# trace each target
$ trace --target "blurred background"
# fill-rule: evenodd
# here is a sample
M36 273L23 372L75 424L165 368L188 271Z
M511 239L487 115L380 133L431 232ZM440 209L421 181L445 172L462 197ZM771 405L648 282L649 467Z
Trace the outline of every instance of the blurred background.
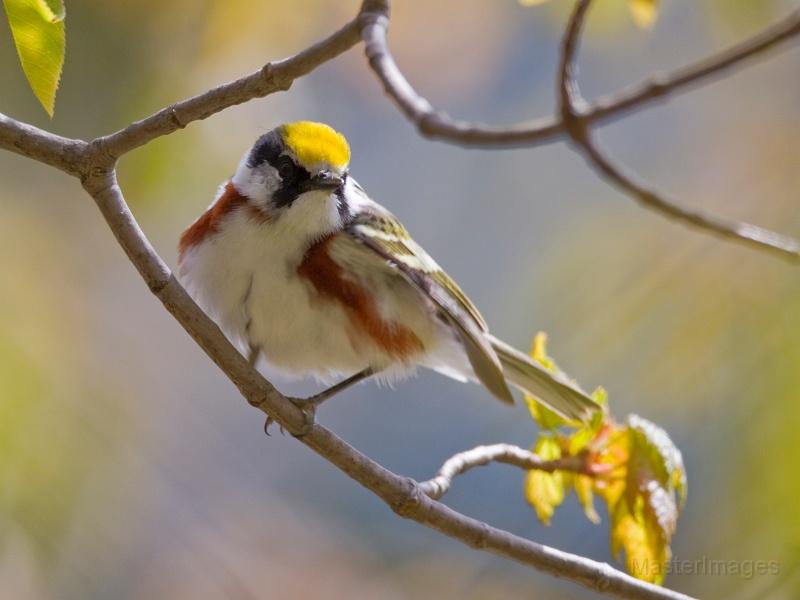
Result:
M0 596L20 600L119 598L593 598L582 588L475 551L395 516L382 503L290 437L263 435L263 415L253 410L148 292L75 179L9 153L0 155ZM685 455L690 493L672 548L678 560L778 561L778 574L672 573L666 585L707 598L788 598L800 597L800 471L800 273L799 266L692 231L641 209L601 181L564 143L513 152L468 150L422 139L385 98L358 47L295 83L291 91L236 107L136 151L120 162L120 179L132 209L160 254L174 267L178 234L202 211L258 135L285 120L324 120L346 134L353 150L352 171L369 193L389 207L474 299L497 335L525 350L537 329L550 333L550 353L586 387L606 386L614 415L639 414L665 427ZM67 0L67 58L54 120L49 123L23 79L6 24L0 29L0 111L64 135L87 138L111 132L170 103L304 48L356 14L358 1L142 0L134 3ZM676 200L800 237L800 55L796 44L753 66L601 129L601 138L618 157ZM397 61L421 93L456 116L505 123L553 113L558 42L570 1L525 9L512 0L397 2L390 34ZM351 443L397 473L428 479L451 454L486 442L532 443L537 433L525 407L503 408L481 389L425 373L390 390L364 384L326 404L317 418ZM636 28L623 0L604 0L592 13L580 60L582 89L591 98L664 69L676 67L748 37L798 6L795 0L665 0L652 31ZM523 498L523 472L497 464L460 477L445 501L458 510L532 539L600 560L609 560L607 519L598 527L586 521L573 496L558 510L550 528L541 525ZM265 371L285 393L300 394L317 388Z

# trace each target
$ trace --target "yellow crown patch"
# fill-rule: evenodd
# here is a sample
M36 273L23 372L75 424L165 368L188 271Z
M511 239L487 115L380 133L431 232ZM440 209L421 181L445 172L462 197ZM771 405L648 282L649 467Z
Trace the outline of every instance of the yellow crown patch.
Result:
M284 142L304 166L311 167L327 164L339 169L345 168L349 162L350 156L349 146L345 137L326 124L307 121L301 121L283 125L282 130Z

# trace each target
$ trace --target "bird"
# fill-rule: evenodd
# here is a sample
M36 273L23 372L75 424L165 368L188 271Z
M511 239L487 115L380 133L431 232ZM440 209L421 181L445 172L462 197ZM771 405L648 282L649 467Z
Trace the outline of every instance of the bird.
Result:
M254 366L261 355L269 364L285 372L339 382L313 398L315 406L337 391L371 376L394 381L424 366L461 382L478 382L503 403L514 404L509 385L533 396L566 419L585 421L599 408L596 402L560 372L550 372L524 353L493 336L476 306L387 209L371 199L349 172L350 148L344 136L328 125L308 120L283 124L262 135L243 156L232 177L221 185L211 205L180 236L178 248L179 278L195 301L209 314Z

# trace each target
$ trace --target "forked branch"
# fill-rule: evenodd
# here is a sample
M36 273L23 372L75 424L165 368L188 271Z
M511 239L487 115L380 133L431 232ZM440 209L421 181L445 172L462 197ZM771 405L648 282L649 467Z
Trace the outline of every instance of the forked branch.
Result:
M747 223L723 219L712 214L675 203L640 183L622 167L613 163L594 140L585 112L580 108L586 103L581 96L576 74L575 62L582 28L592 0L578 0L567 26L562 45L558 87L561 119L568 135L590 164L608 181L633 198L644 207L672 219L732 241L766 251L794 262L800 261L800 241L784 235Z
M419 484L422 491L430 497L437 500L447 493L456 477L477 466L484 466L494 462L513 465L526 470L538 470L552 473L557 470L568 471L576 473L586 473L585 462L580 457L572 456L554 460L545 460L528 450L509 444L494 444L486 446L480 446L459 453L446 460L435 477Z
M362 31L369 64L382 83L387 94L410 121L415 124L422 135L468 147L530 147L569 137L581 148L583 154L601 175L646 208L698 229L796 262L800 260L800 240L748 223L726 220L709 213L672 202L640 183L634 177L605 157L591 137L589 126L620 118L653 102L719 76L729 69L761 55L800 35L800 10L792 12L787 18L748 40L716 55L670 73L652 76L650 80L589 103L581 97L571 72L587 2L579 2L569 26L562 53L560 76L561 111L559 117L505 127L494 127L479 123L456 120L443 111L435 108L411 86L394 61L387 42L388 2L373 2L378 16L369 21ZM565 94L565 86L570 88L570 94Z
M389 0L374 0L369 3L372 17L362 31L366 54L372 69L381 82L387 94L401 111L418 129L423 136L467 147L493 147L502 148L531 147L562 140L566 134L566 123L559 117L547 117L507 126L499 126L452 118L446 111L435 107L415 90L405 77L394 60L387 40ZM655 102L686 91L697 85L707 83L723 75L733 67L742 66L748 61L763 57L800 35L800 10L796 10L781 21L743 42L712 56L667 73L654 74L647 80L611 94L603 96L588 104L582 112L582 117L586 123L596 125L616 120Z
M607 120L664 95L705 79L796 34L800 21L796 13L783 29L766 32L752 43L670 76L666 82L648 84L599 101L580 115L573 109L576 96L567 98L566 119L545 122L538 126L499 131L452 122L418 97L391 60L385 40L389 3L385 0L366 0L358 16L331 36L288 59L268 64L257 72L175 104L110 135L89 142L66 138L0 115L0 147L46 164L79 178L96 203L117 240L145 282L172 315L237 387L244 398L285 428L307 446L382 499L399 515L416 521L475 548L486 550L598 591L625 598L686 599L682 594L642 582L599 562L544 546L458 513L435 500L447 491L454 477L472 467L492 461L505 462L526 468L579 470L582 466L566 461L542 461L522 449L504 445L484 447L462 453L447 461L435 478L422 484L391 472L313 421L313 413L304 412L266 380L230 343L214 322L197 306L152 247L133 216L116 181L115 163L123 154L233 105L289 88L293 81L353 46L363 36L372 65L405 113L420 126L421 132L467 145L521 145L548 141L592 121ZM583 15L578 14L567 33L576 41ZM570 86L569 67L564 70L562 86ZM566 61L572 63L575 41ZM578 8L583 11L589 2L582 2Z

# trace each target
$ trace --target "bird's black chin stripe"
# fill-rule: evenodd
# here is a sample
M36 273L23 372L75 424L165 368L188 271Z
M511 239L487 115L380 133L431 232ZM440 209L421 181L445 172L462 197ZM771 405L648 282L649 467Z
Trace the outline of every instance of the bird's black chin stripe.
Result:
M295 168L291 175L282 179L281 187L273 193L273 199L275 206L279 208L283 207L290 206L294 201L304 190L304 186L311 178L310 173L303 168L295 165ZM274 166L278 167L277 162ZM287 158L283 157L284 161Z
M338 188L335 193L337 202L337 209L342 225L348 224L352 220L353 216L344 194L344 188Z
M276 208L281 208L290 206L299 195L301 192L298 181L288 181L283 183L279 189L274 192L273 197L273 202Z

